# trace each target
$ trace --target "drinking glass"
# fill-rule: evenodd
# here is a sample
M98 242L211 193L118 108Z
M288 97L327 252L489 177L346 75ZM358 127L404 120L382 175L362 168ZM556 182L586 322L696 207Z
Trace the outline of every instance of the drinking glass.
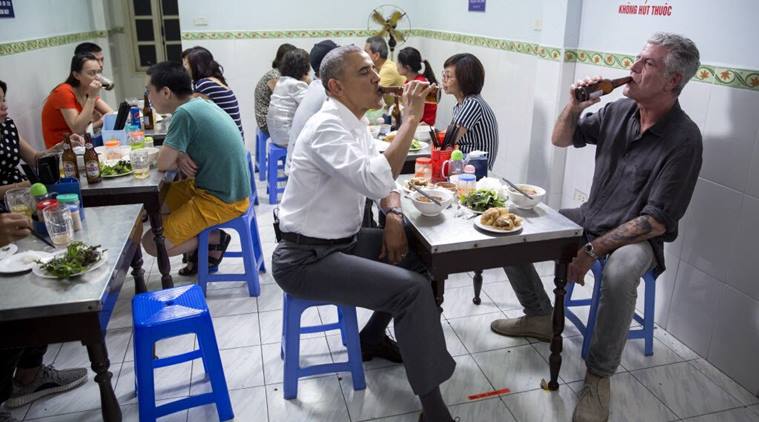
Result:
M15 188L10 190L5 193L5 200L7 209L11 212L22 214L30 218L32 215L32 207L33 199L30 192L30 188L23 187L21 188Z
M58 247L65 247L73 240L74 232L73 223L69 209L65 206L59 204L47 207L43 210L44 222L50 238L53 243Z
M131 164L132 166L134 177L138 179L144 179L149 176L150 166L149 151L143 148L143 149L132 150L130 153Z

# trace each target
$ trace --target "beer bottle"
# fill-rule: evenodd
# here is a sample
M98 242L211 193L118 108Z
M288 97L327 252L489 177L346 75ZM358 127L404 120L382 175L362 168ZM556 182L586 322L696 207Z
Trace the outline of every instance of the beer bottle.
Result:
M63 173L64 177L79 178L79 174L78 170L77 159L75 152L73 150L69 135L64 139L63 148L62 160L63 166Z
M401 114L399 98L398 96L394 97L394 107L391 114L393 121L392 130L396 130L400 127L401 123Z
M146 89L144 96L144 106L142 111L143 117L143 130L150 130L154 129L154 120L152 108L149 100L148 93Z
M94 184L102 181L99 159L92 143L91 137L89 134L85 134L85 151L84 158L87 180L89 184Z
M603 95L609 94L613 90L618 87L628 83L633 79L629 76L611 80L609 79L602 79L590 85L575 88L574 93L575 98L579 101L586 101L592 98L597 98Z

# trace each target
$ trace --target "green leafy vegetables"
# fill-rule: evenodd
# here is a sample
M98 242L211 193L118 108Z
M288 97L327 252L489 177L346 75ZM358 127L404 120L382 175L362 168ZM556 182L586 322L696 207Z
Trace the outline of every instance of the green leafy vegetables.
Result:
M505 204L504 200L500 198L496 191L487 189L480 189L472 192L461 197L461 204L475 211L483 212L491 208L498 207L503 207Z
M100 261L104 252L99 245L93 246L89 246L80 241L75 241L68 245L66 252L41 265L41 269L49 274L59 278L67 278L79 273L86 271L90 266Z
M101 172L102 176L114 176L126 174L132 171L132 167L130 161L120 160L114 165L107 165L103 164L101 167Z

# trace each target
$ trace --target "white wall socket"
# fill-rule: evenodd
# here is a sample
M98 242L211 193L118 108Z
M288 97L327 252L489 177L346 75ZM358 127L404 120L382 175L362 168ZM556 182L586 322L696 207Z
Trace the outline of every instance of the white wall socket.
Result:
M573 199L579 203L583 203L587 201L587 194L575 188L574 192Z

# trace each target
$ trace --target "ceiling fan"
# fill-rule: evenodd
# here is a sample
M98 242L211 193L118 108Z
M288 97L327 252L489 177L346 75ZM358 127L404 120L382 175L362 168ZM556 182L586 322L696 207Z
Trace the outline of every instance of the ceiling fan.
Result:
M404 10L394 5L382 5L372 10L369 16L367 27L368 30L375 32L375 36L387 37L391 56L394 54L395 47L405 42L410 30L410 24L408 16Z

